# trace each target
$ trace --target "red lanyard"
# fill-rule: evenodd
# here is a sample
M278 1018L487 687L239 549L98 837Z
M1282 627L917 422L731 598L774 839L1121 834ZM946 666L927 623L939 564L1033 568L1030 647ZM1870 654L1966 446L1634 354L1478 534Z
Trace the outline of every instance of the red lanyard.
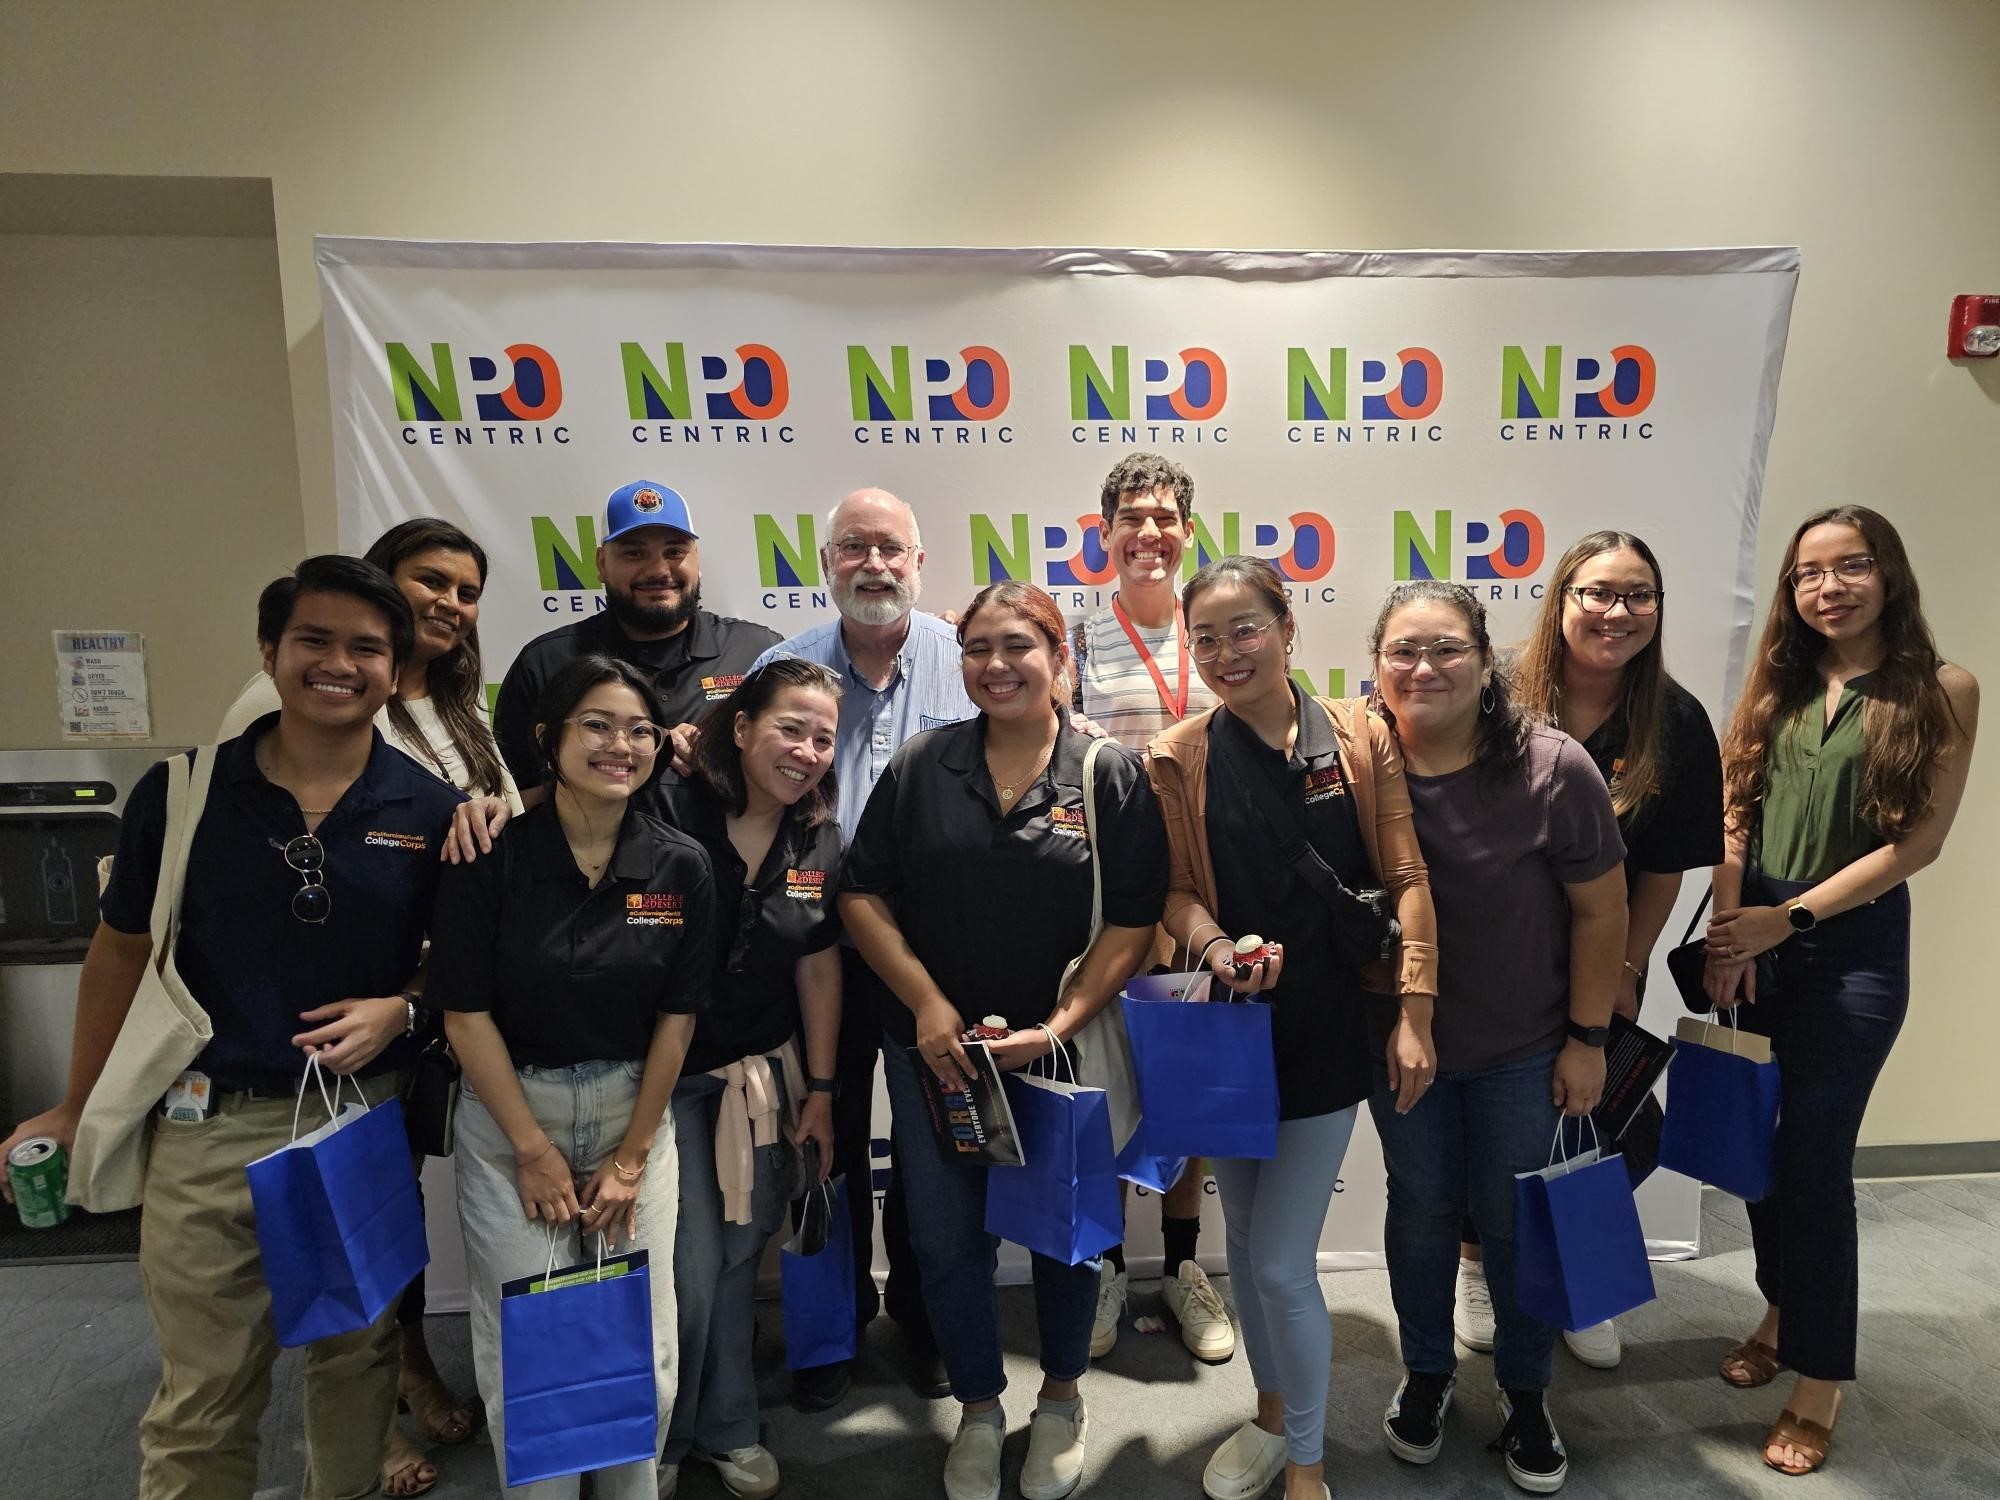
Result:
M1163 705L1176 721L1184 719L1189 693L1188 670L1188 654L1184 619L1177 602L1175 608L1176 638L1179 650L1177 689L1170 695L1163 675L1153 655L1141 639L1115 594L1111 603L1115 616L1154 681Z

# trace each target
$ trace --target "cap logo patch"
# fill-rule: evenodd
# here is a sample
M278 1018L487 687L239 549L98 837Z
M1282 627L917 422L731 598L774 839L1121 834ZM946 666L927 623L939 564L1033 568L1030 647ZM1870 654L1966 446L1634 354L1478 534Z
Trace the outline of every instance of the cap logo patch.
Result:
M631 503L636 511L647 514L659 511L663 505L663 499L659 492L650 488L642 488L634 492Z

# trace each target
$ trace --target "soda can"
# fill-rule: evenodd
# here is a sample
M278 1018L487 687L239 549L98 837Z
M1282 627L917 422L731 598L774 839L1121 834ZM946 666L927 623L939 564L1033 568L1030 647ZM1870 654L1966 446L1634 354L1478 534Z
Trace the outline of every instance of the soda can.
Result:
M67 1175L66 1155L55 1139L43 1137L23 1141L8 1156L7 1169L19 1216L24 1226L35 1229L54 1227L64 1222L70 1212L66 1197Z

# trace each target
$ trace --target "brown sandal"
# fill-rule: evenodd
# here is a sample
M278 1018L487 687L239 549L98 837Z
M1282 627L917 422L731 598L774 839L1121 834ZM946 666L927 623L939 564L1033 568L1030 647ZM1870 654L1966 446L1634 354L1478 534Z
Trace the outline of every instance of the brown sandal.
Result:
M1719 1370L1722 1380L1736 1389L1754 1389L1770 1384L1784 1368L1776 1349L1752 1337L1742 1342L1723 1357ZM1749 1378L1738 1378L1731 1373L1732 1366L1739 1367Z
M1785 1409L1770 1430L1765 1443L1764 1461L1768 1468L1794 1478L1817 1471L1824 1464L1831 1442L1832 1430L1813 1421L1799 1417L1789 1409ZM1771 1460L1768 1449L1778 1445L1788 1446L1806 1458L1804 1467L1791 1467Z

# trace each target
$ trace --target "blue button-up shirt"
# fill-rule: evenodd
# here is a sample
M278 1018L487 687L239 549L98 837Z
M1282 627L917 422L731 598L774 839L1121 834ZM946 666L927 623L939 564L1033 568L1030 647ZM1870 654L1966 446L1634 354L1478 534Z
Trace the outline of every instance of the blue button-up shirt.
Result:
M841 676L843 686L836 737L837 816L844 840L851 839L872 790L897 748L917 733L974 717L977 711L964 689L955 629L934 616L914 611L889 684L877 690L856 672L846 647L839 617L765 650L756 665L785 654L831 668Z

